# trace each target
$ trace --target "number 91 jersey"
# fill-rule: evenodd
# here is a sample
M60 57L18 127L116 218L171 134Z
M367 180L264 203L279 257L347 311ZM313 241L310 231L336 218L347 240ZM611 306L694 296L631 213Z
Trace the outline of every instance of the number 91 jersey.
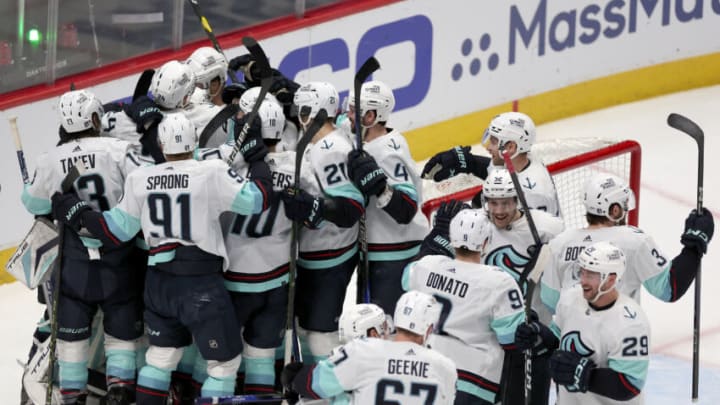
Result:
M312 390L321 397L326 398L339 395L346 391L351 392L351 404L371 404L394 403L406 405L453 404L455 395L456 371L454 363L442 354L411 342L399 342L370 338L360 338L333 350L329 358L318 363L312 373Z
M584 298L581 286L578 285L562 292L551 328L560 339L560 350L573 351L594 361L599 368L609 368L621 375L628 390L641 391L646 380L649 361L650 333L649 321L637 302L622 293L611 307L599 311L592 308ZM558 395L558 403L567 404L643 404L642 392L628 401L618 402L591 392L581 393L570 387L561 386Z

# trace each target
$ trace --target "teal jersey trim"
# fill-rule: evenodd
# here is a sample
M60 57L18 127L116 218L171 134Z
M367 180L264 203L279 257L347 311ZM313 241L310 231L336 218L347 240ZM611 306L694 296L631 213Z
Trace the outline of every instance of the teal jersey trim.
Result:
M250 293L256 293L268 291L277 288L281 286L289 281L289 274L285 274L275 279L274 279L258 283L251 283L237 282L226 280L223 281L227 290L235 292Z
M515 331L519 324L523 323L525 320L525 313L521 311L504 317L493 319L491 322L491 327L495 332L499 343L503 345L512 344L514 341Z
M540 297L542 302L548 309L554 315L560 296L560 292L548 286L548 285L541 281Z
M640 390L642 389L647 378L649 364L649 360L624 360L611 358L607 360L609 368L620 373L624 374L633 385Z
M141 224L140 219L134 217L117 207L115 207L110 210L102 213L105 220L111 233L124 242L129 240L134 237L141 229Z
M496 393L484 389L474 384L464 381L458 380L456 384L456 389L458 390L480 398L493 404L495 400Z
M344 262L348 260L358 252L358 248L356 244L352 249L337 257L332 259L316 260L309 260L298 258L297 263L303 267L307 269L326 269L334 267L339 265Z
M646 280L642 283L650 294L665 302L669 302L672 297L672 291L670 283L670 270L671 266L667 265L662 272L653 277Z
M401 280L401 285L404 291L409 291L410 289L410 278L412 270L416 262L412 262L408 264L404 268Z
M29 185L25 185L22 192L21 196L21 200L23 204L30 213L34 215L45 215L51 213L52 209L51 201L43 198L33 197L35 196L30 195L28 191Z
M151 255L148 258L148 266L152 266L156 265L160 263L166 263L172 261L175 257L175 249L166 251Z
M263 194L253 182L248 182L236 195L234 200L231 205L231 210L236 213L243 215L249 215L262 212L263 208Z
M313 370L311 388L316 393L322 398L328 398L333 397L345 392L339 381L333 372L334 366L332 363L326 360L321 360Z
M396 184L392 185L393 188L409 196L413 201L418 202L417 192L414 185L411 183L398 183L400 184Z
M368 251L368 261L398 261L403 260L414 257L420 250L420 245L415 246L415 247L407 249L395 251L386 251L378 252Z
M347 183L336 187L329 187L324 190L326 195L333 197L341 197L353 199L364 206L364 198L360 191L352 184Z
M560 339L561 337L561 331L557 324L553 321L552 323L551 321L550 329L557 338Z
M85 247L93 249L97 249L101 247L102 247L102 242L98 239L81 236L79 237Z

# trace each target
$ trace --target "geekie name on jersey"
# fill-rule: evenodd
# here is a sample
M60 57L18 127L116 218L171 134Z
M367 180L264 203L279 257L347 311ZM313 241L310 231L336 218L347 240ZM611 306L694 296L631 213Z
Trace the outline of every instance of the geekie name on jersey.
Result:
M425 378L428 378L428 373L429 363L420 361L416 361L397 359L388 359L388 366L387 370L388 374L401 375L406 375Z

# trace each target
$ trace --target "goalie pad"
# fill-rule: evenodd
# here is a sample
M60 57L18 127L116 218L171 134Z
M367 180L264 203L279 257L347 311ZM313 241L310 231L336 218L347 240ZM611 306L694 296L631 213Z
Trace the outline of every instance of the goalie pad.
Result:
M56 258L58 254L58 234L57 229L53 223L46 219L41 217L36 219L31 228L14 253L5 265L7 272L29 288L34 289L46 279L51 272Z
M29 399L35 404L45 404L48 373L50 354L50 340L49 338L42 342L37 342L37 349L34 355L26 366L23 374L22 381L23 387ZM51 404L62 404L62 395L57 387L53 387Z

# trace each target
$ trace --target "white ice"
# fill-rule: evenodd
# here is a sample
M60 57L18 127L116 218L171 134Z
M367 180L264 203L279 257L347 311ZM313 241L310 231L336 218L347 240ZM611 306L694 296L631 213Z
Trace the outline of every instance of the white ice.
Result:
M576 138L581 136L638 140L642 146L642 186L640 202L640 227L651 235L669 258L678 254L681 247L679 240L687 214L696 204L697 150L693 139L665 125L666 118L670 112L680 113L692 119L704 129L706 154L704 206L711 210L717 219L720 212L720 186L715 175L720 169L720 85L614 107L543 125L538 128L539 141L561 138ZM689 404L690 400L694 293L692 286L686 296L676 303L664 303L644 293L642 300L652 326L650 373L645 387L646 405ZM35 300L36 294L18 283L0 286L0 377L0 398L7 398L2 402L15 403L19 400L19 384L22 371L15 359L25 360L35 325L43 309ZM720 404L720 317L716 312L720 302L720 248L715 240L703 260L700 395L700 404Z

